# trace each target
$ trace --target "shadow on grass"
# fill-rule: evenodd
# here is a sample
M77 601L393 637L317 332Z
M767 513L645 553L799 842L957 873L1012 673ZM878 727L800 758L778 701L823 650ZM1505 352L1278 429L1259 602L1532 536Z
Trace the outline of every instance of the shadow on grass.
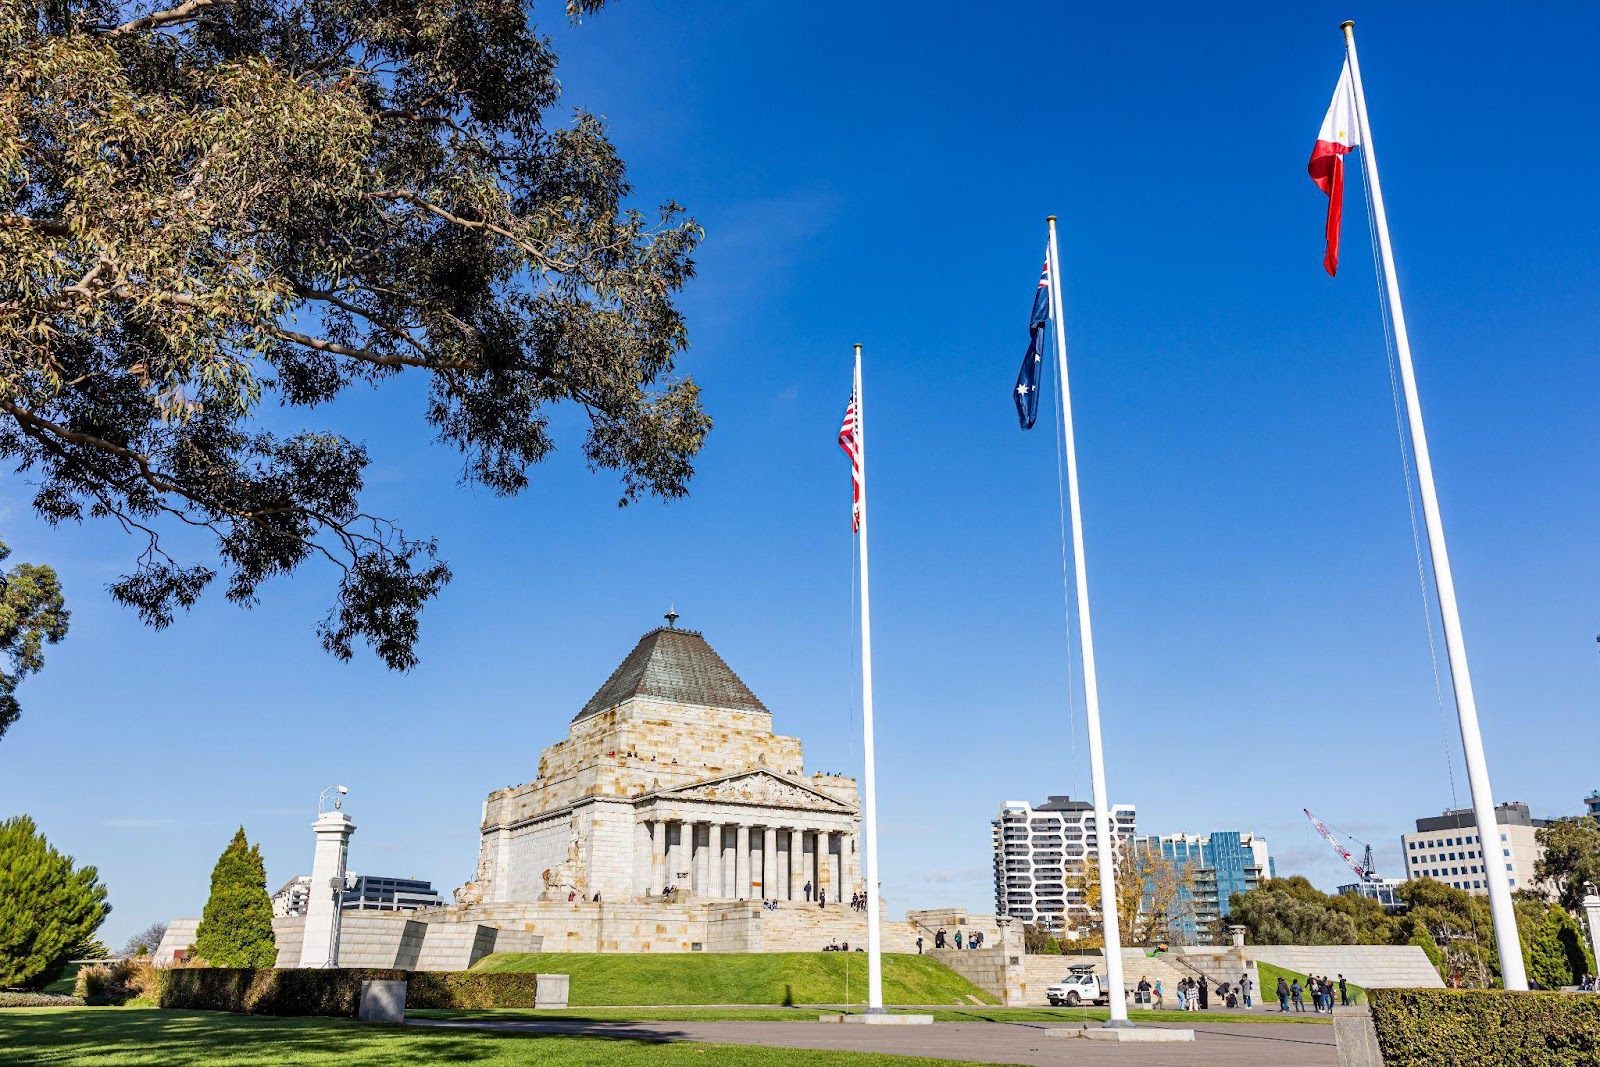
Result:
M450 1027L409 1027L377 1026L339 1019L248 1016L214 1012L155 1010L79 1009L36 1010L18 1009L0 1012L0 1062L11 1065L93 1064L97 1067L201 1067L225 1062L233 1067L278 1067L285 1064L337 1067L386 1067L398 1063L466 1064L486 1061L510 1062L505 1041L537 1042L558 1032L474 1031L469 1034ZM639 1030L621 1022L612 1027L589 1024L585 1034L658 1045L679 1035L669 1032ZM543 1059L541 1052L531 1048L515 1057L518 1061Z

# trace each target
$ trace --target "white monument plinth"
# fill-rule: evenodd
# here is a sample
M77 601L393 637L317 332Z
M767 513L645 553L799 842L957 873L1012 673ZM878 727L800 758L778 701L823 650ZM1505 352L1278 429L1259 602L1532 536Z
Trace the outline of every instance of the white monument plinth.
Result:
M306 918L300 968L329 968L338 966L338 938L340 913L349 836L355 831L354 820L338 809L322 813L313 825L316 843L306 908Z

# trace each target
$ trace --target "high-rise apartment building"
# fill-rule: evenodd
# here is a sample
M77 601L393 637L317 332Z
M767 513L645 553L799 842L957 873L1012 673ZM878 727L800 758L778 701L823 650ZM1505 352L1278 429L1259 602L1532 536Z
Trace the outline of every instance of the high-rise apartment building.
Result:
M1257 888L1261 882L1274 876L1275 870L1266 840L1258 835L1236 831L1217 831L1204 835L1181 834L1154 835L1137 839L1137 848L1157 851L1177 868L1188 867L1192 874L1192 885L1181 890L1170 920L1171 937L1179 943L1194 944L1223 943L1223 924L1228 914L1230 896Z
M1095 825L1093 804L1055 795L1036 808L1024 801L1006 801L992 827L996 912L1059 933L1081 923L1087 912L1081 892L1070 884L1069 875L1081 874L1094 848ZM1136 836L1134 805L1113 805L1110 812L1113 837L1119 844Z
M1600 789L1597 789L1585 798L1585 803L1588 815L1600 821Z
M1512 889L1535 888L1534 864L1543 851L1536 839L1537 829L1548 824L1546 820L1532 818L1526 802L1507 802L1496 806L1497 840L1481 841L1472 808L1448 810L1441 816L1416 820L1417 831L1401 836L1408 880L1430 878L1476 894L1487 894L1486 864L1503 863Z
M427 880L351 874L346 875L344 892L341 899L341 911L406 911L442 905L446 902ZM283 885L271 898L275 916L304 915L311 885L311 876L298 876Z

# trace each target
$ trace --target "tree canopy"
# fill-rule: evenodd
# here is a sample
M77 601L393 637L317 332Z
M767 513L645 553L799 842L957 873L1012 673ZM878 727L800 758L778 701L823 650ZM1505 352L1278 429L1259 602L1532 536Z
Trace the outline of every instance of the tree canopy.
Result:
M22 563L0 573L0 684L0 738L20 714L20 705L15 695L16 688L24 677L43 668L43 645L60 641L68 630L69 615L57 575L50 566ZM10 548L0 541L0 564L10 556Z
M693 381L672 374L688 339L675 299L691 273L699 228L669 201L651 218L630 207L626 167L598 117L558 115L557 55L518 0L182 0L170 6L120 0L0 0L0 455L34 482L33 508L49 522L107 519L135 538L134 561L110 591L154 627L166 626L220 576L229 601L250 606L264 582L320 557L339 573L334 603L318 629L324 647L343 659L363 640L393 669L413 666L420 611L451 577L435 542L361 508L367 448L335 430L308 425L310 410L356 390L415 379L426 432L461 455L463 481L514 495L556 446L551 409L567 401L587 415L583 452L590 468L617 473L622 501L684 495L709 424ZM571 0L570 18L598 10L604 0Z
M94 944L92 936L112 908L106 903L107 891L94 867L75 867L73 859L53 849L28 815L0 821L0 987L40 988L59 977L67 962Z
M1178 864L1158 850L1137 845L1126 838L1117 844L1114 880L1122 942L1126 945L1152 945L1170 937L1171 926L1192 910L1190 894L1195 880L1193 864ZM1088 911L1072 947L1077 949L1104 946L1104 918L1098 857L1091 851L1082 863L1070 868L1065 879L1066 890ZM1068 923L1075 918L1069 912Z
M1536 831L1537 839L1543 850L1535 865L1535 877L1540 883L1551 882L1556 887L1559 904L1572 911L1579 911L1585 892L1585 882L1600 885L1600 824L1591 816L1556 819Z
M196 932L195 954L210 965L220 967L273 967L276 961L271 902L266 890L264 864L258 847L247 842L244 830L240 827L217 861L212 874L209 896Z

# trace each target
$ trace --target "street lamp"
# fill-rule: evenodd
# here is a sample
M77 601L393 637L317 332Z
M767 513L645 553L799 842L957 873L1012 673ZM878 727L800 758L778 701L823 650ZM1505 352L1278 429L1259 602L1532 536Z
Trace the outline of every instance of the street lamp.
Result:
M319 815L324 814L326 810L326 803L330 794L337 793L340 798L348 794L348 788L343 785L336 785L323 790L319 795L318 802ZM335 810L341 810L343 800L335 798L333 805Z

